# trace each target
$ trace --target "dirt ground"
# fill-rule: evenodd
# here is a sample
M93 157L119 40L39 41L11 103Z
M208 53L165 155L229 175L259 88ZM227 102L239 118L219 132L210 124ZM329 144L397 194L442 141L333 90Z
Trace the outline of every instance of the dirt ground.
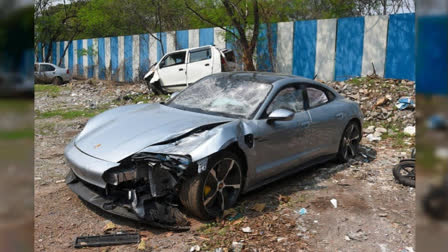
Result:
M188 251L197 244L201 251L238 251L241 247L246 251L413 251L415 238L415 189L397 184L393 177L391 168L402 158L410 156L410 150L415 144L414 138L405 136L385 138L378 142L370 142L364 137L362 141L363 148L376 150L376 158L370 163L361 156L347 164L329 162L273 183L242 196L233 210L228 212L233 220L226 219L209 222L203 222L191 217L192 227L188 232L172 232L146 226L121 218L110 215L84 203L66 187L63 181L68 169L63 156L64 147L83 128L89 117L110 107L131 103L160 101L167 97L154 97L146 93L145 87L139 84L115 86L104 83L83 84L74 83L60 87L42 86L36 87L35 146L35 251L72 251L76 236L103 234L105 226L114 223L112 232L133 230L140 233L144 240L139 249L150 251ZM138 251L138 244L101 248L82 249L86 251ZM380 122L371 122L365 127L373 125L382 126ZM337 209L329 202L336 198ZM248 227L252 230L246 233L241 230ZM302 207L306 209L306 213L301 212Z

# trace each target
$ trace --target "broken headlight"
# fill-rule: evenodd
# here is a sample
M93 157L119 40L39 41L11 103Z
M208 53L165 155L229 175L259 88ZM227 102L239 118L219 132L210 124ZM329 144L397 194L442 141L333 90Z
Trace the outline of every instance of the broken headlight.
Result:
M138 153L132 156L132 161L148 161L150 165L152 165L156 163L159 163L163 166L169 168L179 168L183 170L187 169L190 165L192 162L190 157L188 156L177 155L169 154L164 154L144 153Z

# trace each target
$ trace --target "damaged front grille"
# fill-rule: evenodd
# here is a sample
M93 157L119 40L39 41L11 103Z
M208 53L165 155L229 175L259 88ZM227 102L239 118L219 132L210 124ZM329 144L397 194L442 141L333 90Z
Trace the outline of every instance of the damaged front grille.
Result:
M151 223L165 228L184 229L188 228L188 222L185 217L178 209L179 204L177 195L179 183L183 178L184 173L192 166L189 158L180 156L144 153L140 153L122 161L120 166L109 170L102 175L107 184L105 191L106 197L114 199L103 207L107 210L111 210L118 205L126 208L135 213L139 218Z

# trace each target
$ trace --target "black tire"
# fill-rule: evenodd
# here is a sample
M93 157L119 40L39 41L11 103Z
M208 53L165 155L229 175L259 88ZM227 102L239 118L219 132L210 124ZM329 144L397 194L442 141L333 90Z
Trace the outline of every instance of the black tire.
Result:
M448 219L448 192L443 188L433 188L424 198L422 204L423 202L423 208L426 213L431 217L435 219L444 220Z
M403 160L393 168L393 174L395 178L396 178L398 182L404 185L412 187L415 187L415 161L411 160Z
M230 208L236 203L241 191L243 180L242 165L240 158L232 152L222 151L209 158L206 171L200 173L188 179L182 184L179 198L184 207L192 214L202 219L210 219L221 215L224 210Z
M56 77L52 80L52 84L57 85L62 85L63 83L63 81L61 77Z
M352 158L356 157L359 151L359 145L361 138L361 131L359 126L356 122L352 121L346 126L346 127L341 138L339 148L337 155L337 158L340 162L345 163L349 161Z
M156 95L162 95L167 93L162 89L162 88L159 81L158 81L154 83L149 83L149 80L147 83L148 89L154 93Z

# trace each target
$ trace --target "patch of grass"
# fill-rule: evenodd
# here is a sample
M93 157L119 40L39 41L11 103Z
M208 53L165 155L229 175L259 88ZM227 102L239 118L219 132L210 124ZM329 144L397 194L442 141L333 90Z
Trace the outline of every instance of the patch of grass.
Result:
M0 140L9 140L28 139L32 139L34 136L34 129L32 128L23 128L25 129L20 129L9 131L0 131Z
M35 92L45 92L49 94L50 96L55 97L59 95L62 89L62 87L54 85L46 85L38 84L34 86L35 88Z
M27 99L0 99L0 112L29 112L33 110L33 100Z
M365 83L366 79L365 81L365 77L360 77L362 78L354 78L346 82L348 83L356 86L360 86L361 84Z
M58 116L63 118L64 119L70 119L86 117L89 118L94 116L106 110L107 109L99 109L93 110L89 109L83 110L63 110L59 109L57 110L50 111L44 112L36 111L36 114L37 118L43 119L47 118L56 117Z

